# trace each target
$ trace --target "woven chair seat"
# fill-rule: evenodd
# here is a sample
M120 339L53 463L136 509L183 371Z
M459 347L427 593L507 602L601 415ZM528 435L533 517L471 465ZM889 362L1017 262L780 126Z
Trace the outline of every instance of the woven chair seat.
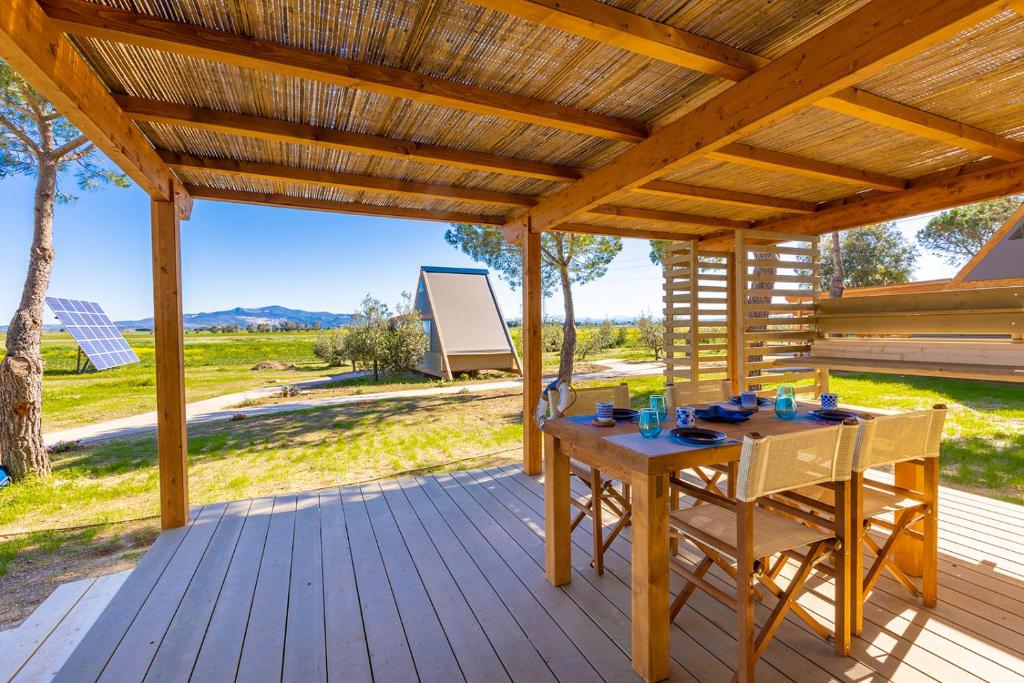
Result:
M875 517L883 514L896 512L923 505L920 501L905 497L886 491L863 486L863 518ZM834 491L825 487L815 485L796 489L792 492L834 507Z
M753 535L753 555L758 558L771 556L784 551L791 550L834 537L831 533L801 524L789 518L762 508L756 508L754 512ZM737 547L736 518L734 511L718 505L704 505L670 513L670 525L679 532L700 540L692 531L720 541L725 545L720 550Z

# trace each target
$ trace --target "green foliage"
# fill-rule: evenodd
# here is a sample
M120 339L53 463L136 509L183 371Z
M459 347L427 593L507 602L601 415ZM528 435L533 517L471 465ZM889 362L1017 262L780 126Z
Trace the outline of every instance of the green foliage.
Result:
M330 367L338 367L351 360L352 356L348 352L346 344L346 334L338 329L317 335L313 345L313 355L323 361Z
M655 319L645 312L637 318L636 325L639 343L645 348L652 352L654 356L654 360L659 360L664 350L666 329L663 322Z
M617 332L613 322L607 319L600 326L581 331L578 335L575 356L576 360L584 361L595 353L612 347L617 337Z
M885 223L845 231L841 235L840 242L846 287L866 287L909 282L913 274L919 254L917 248L906 240L895 228L895 223ZM829 290L834 269L829 236L821 240L821 269L819 273L822 290Z
M667 249L671 242L664 240L651 240L649 258L654 265L663 266L667 251Z
M926 226L917 233L917 239L928 249L939 253L950 265L961 265L975 255L999 228L1021 204L1022 196L1011 196L958 207L944 212L929 220Z
M353 318L353 323L345 338L345 351L348 356L373 365L375 379L379 380L379 370L396 371L412 369L423 357L427 350L429 342L409 296L406 292L394 318L386 304L367 295Z
M388 356L384 368L391 371L409 370L415 368L427 352L429 345L429 340L424 330L423 325L408 293L403 293L403 300L397 307L397 314L392 320L389 328L388 347Z
M561 349L563 341L564 329L561 323L554 321L545 321L542 326L542 347L545 352L557 352Z

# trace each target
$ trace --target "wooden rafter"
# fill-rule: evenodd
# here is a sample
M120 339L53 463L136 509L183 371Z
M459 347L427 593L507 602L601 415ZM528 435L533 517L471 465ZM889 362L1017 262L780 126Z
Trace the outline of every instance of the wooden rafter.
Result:
M322 53L199 26L163 20L80 0L40 0L47 12L60 28L68 33L136 45L198 58L379 93L384 95L615 140L634 142L644 139L649 132L646 125L536 99L423 75L419 73Z
M733 81L739 81L770 63L769 59L607 5L597 0L468 0L473 3L648 57ZM950 145L1009 160L1024 158L1024 144L959 122L954 121L850 87L846 91L824 98L818 105L834 111ZM1009 5L1024 14L1024 0L1014 0Z
M549 229L563 222L572 222L594 206L607 203L679 166L694 161L884 69L941 42L1005 8L1005 0L875 0L808 39L778 59L657 132L608 163L529 210L531 230Z
M892 191L903 189L907 184L904 180L883 174L805 158L777 151L754 147L738 143L732 143L708 154L709 158L748 166L752 167L865 188Z
M684 241L696 239L700 236L669 229L660 230L654 229L628 229L577 223L559 225L558 231L606 236L654 240Z
M849 88L823 101L818 105L831 110L956 147L967 149L983 154L1010 161L1024 158L1024 142L1001 137L986 131L877 96L862 90Z
M195 199L203 199L248 204L382 217L458 223L472 223L497 226L505 223L507 219L503 217L449 211L411 208L350 202L342 202L280 194L243 191L190 185L185 185L186 188Z
M505 206L526 207L534 205L537 200L533 197L493 191L450 186L304 168L279 164L241 161L230 159L192 155L170 150L157 150L160 156L170 167L249 177L255 177L284 182L294 182L341 189L453 200Z
M1007 195L1024 192L1024 161L1000 164L996 167L984 166L958 174L940 173L924 182L914 181L907 189L900 192L857 195L825 204L814 214L785 218L756 224L759 230L787 234L822 234L878 222L897 219ZM722 232L703 237L701 244L710 249L727 248L732 242L732 232Z
M56 24L48 18L36 0L5 0L0 16L0 56L48 100L136 183L156 199L177 201L179 215L187 214L189 202L187 194L180 186L173 190L173 174L159 158L143 135L120 108L72 44L64 37Z
M812 202L763 195L681 183L657 180L643 185L634 190L638 193L677 199L687 199L697 201L736 206L769 209L778 209L795 213L809 213L815 211L817 205Z
M621 218L686 225L712 227L731 229L749 228L749 222L743 221L685 213L625 206L601 205L588 210L587 213L591 214L620 217Z

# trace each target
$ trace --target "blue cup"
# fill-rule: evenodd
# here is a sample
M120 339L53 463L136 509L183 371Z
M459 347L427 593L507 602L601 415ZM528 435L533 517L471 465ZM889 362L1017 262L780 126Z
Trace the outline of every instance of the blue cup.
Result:
M608 420L613 419L613 414L614 406L613 402L604 401L596 402L596 413L599 420Z
M660 415L656 409L649 408L645 408L640 411L638 425L639 431L643 438L650 439L655 439L660 435L662 428Z
M820 400L821 408L827 410L835 410L838 406L838 396L834 393L821 393Z

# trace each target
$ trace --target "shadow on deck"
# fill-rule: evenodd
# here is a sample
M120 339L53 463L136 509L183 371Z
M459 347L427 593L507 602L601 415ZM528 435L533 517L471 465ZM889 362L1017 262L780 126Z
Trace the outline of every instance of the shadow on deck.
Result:
M543 486L514 466L206 506L196 511L191 525L162 534L76 648L57 678L63 681L229 681L365 681L636 680L629 660L629 535L619 537L606 557L606 575L597 578L589 568L589 529L574 532L573 582L562 588L551 587L544 578ZM838 657L801 622L788 619L758 665L759 680L868 680L1024 681L1024 508L943 488L941 509L940 604L933 610L923 608L890 579L883 577L867 605L864 636L855 640L852 658ZM733 611L698 591L677 619L671 635L672 680L721 681L731 678L735 649ZM800 601L825 621L831 616L830 587L819 581Z

